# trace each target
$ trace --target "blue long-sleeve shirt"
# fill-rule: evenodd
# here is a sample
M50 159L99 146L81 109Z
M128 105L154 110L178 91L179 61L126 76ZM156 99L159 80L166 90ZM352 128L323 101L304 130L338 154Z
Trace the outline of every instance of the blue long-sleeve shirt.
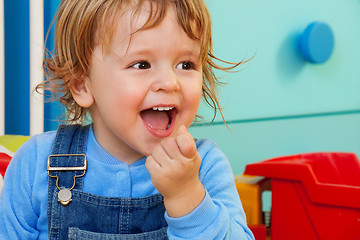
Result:
M47 193L48 175L46 169L47 158L50 154L56 133L54 131L34 136L19 149L9 164L4 181L4 186L0 196L0 239L39 239L44 240L48 238L47 214ZM194 211L187 215L179 218L172 218L165 213L165 218L168 224L168 239L232 239L230 240L254 239L253 235L247 226L244 212L236 189L230 164L225 156L211 140L199 140L196 145L202 160L199 177L206 191L206 195L203 201ZM152 184L151 177L145 165L145 157L131 165L124 163L113 157L102 148L96 141L92 128L90 128L86 151L88 166L84 179L83 191L99 195L111 197L142 197L159 193Z

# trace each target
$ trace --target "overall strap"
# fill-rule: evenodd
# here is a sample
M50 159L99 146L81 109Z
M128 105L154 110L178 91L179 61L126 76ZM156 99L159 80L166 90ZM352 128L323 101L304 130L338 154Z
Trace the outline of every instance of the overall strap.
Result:
M83 141L86 141L88 132L90 125L84 126L78 125L80 124L77 124L73 125L61 125L59 126L53 147L52 152L52 154L69 154L84 153L85 155L86 147L86 143Z
M86 145L89 126L84 127L80 125L60 125L57 132L51 155L49 156L48 161L47 168L49 172L49 176L53 176L58 182L58 186L60 189L65 188L73 188L74 182L74 177L85 174L86 168L84 171L82 167L86 167ZM83 179L79 177L76 181L75 187L78 189L82 189Z
M47 211L48 221L49 239L57 239L58 232L60 228L59 223L56 218L57 214L53 214L54 212L58 212L61 207L67 207L66 205L71 204L71 189L77 189L81 190L83 185L83 177L86 172L87 163L86 160L86 148L89 126L73 125L60 125L57 132L51 155L48 157L47 168L49 176L48 181L48 192Z

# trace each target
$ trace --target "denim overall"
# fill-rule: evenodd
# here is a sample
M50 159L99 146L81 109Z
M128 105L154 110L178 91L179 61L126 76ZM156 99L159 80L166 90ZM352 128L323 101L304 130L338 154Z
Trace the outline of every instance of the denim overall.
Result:
M167 234L167 224L164 217L165 209L163 201L163 197L159 194L140 198L121 198L105 197L83 192L83 177L86 172L86 142L89 126L83 127L79 125L71 125L69 126L61 125L58 130L53 147L52 153L49 157L47 165L48 175L49 173L47 210L49 239L79 239L84 240L99 239L114 240L118 239L125 240L163 240L168 239Z

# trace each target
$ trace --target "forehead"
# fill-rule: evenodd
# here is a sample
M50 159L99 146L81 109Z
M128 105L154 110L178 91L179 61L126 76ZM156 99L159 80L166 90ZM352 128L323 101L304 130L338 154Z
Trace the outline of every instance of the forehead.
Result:
M199 42L190 38L181 27L177 19L176 14L173 8L169 7L167 10L165 15L159 24L150 28L143 28L149 17L149 9L145 8L134 17L129 13L124 13L117 23L117 27L113 37L111 45L109 50L119 56L123 56L136 53L139 54L156 53L157 55L175 53L185 54L200 57L200 49Z
M180 30L185 32L190 38L199 42L200 36L199 30L194 20L188 19L190 20L185 21L186 26L184 26L184 21L180 22L180 15L187 15L178 11L182 11L179 7L175 8L174 1L159 1L159 3L155 3L152 1L144 0L146 1L135 1L138 3L131 1L126 4L122 4L121 8L109 10L109 17L105 16L106 12L101 18L103 23L98 23L95 32L95 43L102 45L104 49L110 50L115 36L116 35L117 39L121 38L125 41L134 36L138 33L144 31L155 28L161 24L164 20L166 18L176 24ZM189 13L188 16L192 15L195 13ZM190 11L188 10L182 10L185 11Z

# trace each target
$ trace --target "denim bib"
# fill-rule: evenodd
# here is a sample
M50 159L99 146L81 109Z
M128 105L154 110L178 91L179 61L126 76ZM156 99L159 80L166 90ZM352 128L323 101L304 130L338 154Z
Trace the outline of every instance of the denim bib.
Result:
M48 159L47 168L49 176L48 185L48 194L47 211L49 239L53 240L57 239L98 240L102 239L111 240L167 240L167 224L164 217L165 210L163 198L160 194L139 198L117 198L100 196L88 193L82 192L83 182L83 177L86 172L87 161L85 153L89 126L71 125L67 126L61 125L58 130L53 147L52 153Z

